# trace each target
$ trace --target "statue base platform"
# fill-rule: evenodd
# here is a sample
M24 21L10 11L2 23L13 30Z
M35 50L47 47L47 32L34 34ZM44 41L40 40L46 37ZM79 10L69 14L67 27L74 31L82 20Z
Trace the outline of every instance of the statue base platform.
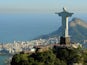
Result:
M60 44L62 44L69 45L70 43L70 37L60 37Z

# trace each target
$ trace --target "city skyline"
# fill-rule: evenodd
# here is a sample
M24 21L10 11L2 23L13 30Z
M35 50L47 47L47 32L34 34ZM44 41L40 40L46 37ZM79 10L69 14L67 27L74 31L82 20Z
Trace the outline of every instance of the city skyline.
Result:
M81 13L87 13L87 9L84 7L86 7L86 3L87 1L78 0L80 1L76 0L78 1L74 0L54 0L56 1L52 0L0 0L0 13L20 13L18 12L25 13L52 13L58 11L58 12L62 10L60 9L64 7L64 6L71 11L73 10L73 11Z

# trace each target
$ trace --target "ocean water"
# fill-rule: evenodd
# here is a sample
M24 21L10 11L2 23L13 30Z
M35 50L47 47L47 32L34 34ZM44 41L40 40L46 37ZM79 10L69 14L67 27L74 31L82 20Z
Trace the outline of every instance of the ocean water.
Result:
M47 34L57 29L58 29L58 28L60 25L60 17L58 21L58 16L54 14L0 14L0 42L3 43L17 41L24 41L34 39L34 38L44 34Z
M8 65L6 64L7 60L10 56L6 55L0 55L0 65Z
M41 35L48 34L52 32L53 31L57 30L61 25L61 18L57 15L53 13L54 14L0 14L0 43L6 43L16 41L26 41L31 40ZM68 20L70 20L74 17L80 18L84 20L84 21L87 21L86 18L87 20L87 18L86 14L75 14ZM5 60L6 59L9 57L6 55L0 55L0 65L6 65L4 64Z

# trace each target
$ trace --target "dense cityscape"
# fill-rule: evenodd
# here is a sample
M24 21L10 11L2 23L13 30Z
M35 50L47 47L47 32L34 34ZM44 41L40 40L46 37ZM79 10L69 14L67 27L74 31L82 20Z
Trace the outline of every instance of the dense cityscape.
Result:
M44 39L35 40L29 41L14 41L13 43L1 44L0 45L0 54L8 54L6 53L10 54L14 54L18 53L22 51L27 51L28 50L33 51L35 49L33 48L34 46L43 45L43 46L46 45L56 43L60 42L59 41L59 39L55 37L54 38Z
M37 50L33 47L38 46L44 46L52 44L59 44L59 38L55 37L53 38L45 39L41 39L29 41L14 41L13 43L1 44L0 45L0 54L9 54L13 55L17 53L19 53L23 51L33 51ZM82 44L78 43L70 45L73 46L75 48L79 47L78 46L82 47Z

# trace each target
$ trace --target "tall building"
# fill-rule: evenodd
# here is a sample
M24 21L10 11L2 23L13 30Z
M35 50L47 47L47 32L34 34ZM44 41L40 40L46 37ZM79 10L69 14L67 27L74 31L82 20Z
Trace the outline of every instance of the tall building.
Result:
M62 35L60 37L60 44L70 44L70 38L68 30L68 17L71 17L73 13L68 12L65 7L64 9L63 7L63 11L59 13L55 13L62 17L62 33L61 31Z

